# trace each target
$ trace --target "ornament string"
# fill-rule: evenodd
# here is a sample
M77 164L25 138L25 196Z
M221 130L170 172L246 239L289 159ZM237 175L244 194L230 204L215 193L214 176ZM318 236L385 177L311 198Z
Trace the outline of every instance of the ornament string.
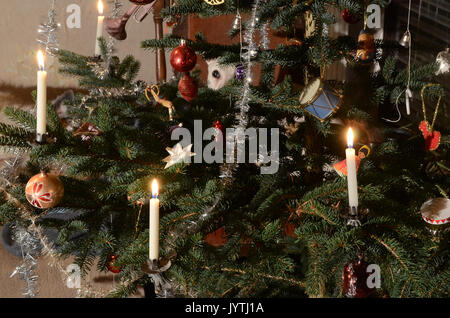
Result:
M411 72L410 70L411 66L411 56L412 50L411 48L412 44L412 40L410 30L410 24L411 4L411 0L409 0L408 15L407 27L408 41L408 55L407 76L407 84L405 92L406 105L406 109L407 115L410 115L409 98L413 96L412 95L410 88Z
M385 118L382 118L384 121L392 123L396 123L400 121L402 117L399 107L399 100L402 95L406 92L406 90L402 90L398 95L396 99L395 105L398 116L398 118L394 120L389 119Z
M422 109L424 114L424 118L425 122L428 122L426 112L426 107L425 103L424 94L425 89L432 87L440 87L440 85L436 84L429 83L423 87L421 91ZM432 122L430 126L430 130L433 130L434 125L437 117L438 111L439 108L442 95L442 93L439 93L439 95L436 107L434 113Z
M410 89L411 73L411 56L412 52L411 45L412 39L410 31L410 24L411 4L411 0L409 0L407 27L405 34L407 34L408 42L408 59L406 71L407 79L406 89L401 91L397 97L395 106L398 114L398 119L392 120L385 118L381 118L388 122L395 123L399 122L402 117L401 113L399 109L399 100L402 95L405 94L406 110L407 115L410 115L410 103L409 99L412 98L412 93ZM366 21L366 14L365 19Z

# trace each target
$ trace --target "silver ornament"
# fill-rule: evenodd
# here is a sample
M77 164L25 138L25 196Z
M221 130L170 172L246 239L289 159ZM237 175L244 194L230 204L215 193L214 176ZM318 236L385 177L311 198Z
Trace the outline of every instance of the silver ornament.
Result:
M59 43L57 37L57 33L61 26L60 24L56 22L56 13L55 4L56 0L53 0L52 5L48 12L48 21L39 25L37 30L38 32L38 36L37 41L49 55L53 56L59 49Z
M409 48L411 39L411 35L409 31L407 29L399 41L399 44L404 47L407 48Z
M239 12L237 12L235 19L232 25L232 29L236 31L241 29L241 20L242 20L241 16Z
M447 48L443 51L439 52L436 59L436 63L437 63L439 68L437 72L436 71L436 75L449 73L448 72L450 71L450 55L449 48Z

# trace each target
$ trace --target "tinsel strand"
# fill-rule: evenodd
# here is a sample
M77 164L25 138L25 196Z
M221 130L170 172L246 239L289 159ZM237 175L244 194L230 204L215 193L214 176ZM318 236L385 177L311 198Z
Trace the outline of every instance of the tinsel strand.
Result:
M57 38L57 34L59 27L60 29L60 24L56 22L56 10L55 8L56 0L52 0L52 5L48 13L48 21L39 25L37 30L38 34L37 42L43 47L48 54L53 56L59 49L59 43Z

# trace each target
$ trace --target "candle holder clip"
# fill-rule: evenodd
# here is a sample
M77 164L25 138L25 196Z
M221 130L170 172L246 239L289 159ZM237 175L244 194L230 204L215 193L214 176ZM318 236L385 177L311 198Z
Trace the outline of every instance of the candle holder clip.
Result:
M146 263L142 265L142 270L150 277L153 282L155 289L155 293L157 297L164 298L172 298L173 296L172 286L171 285L170 280L164 277L163 273L167 271L171 266L171 261L165 258L158 260L152 260L148 259Z
M369 214L369 209L367 208L356 207L352 206L354 207L349 207L347 211L344 216L347 218L347 225L350 226L357 227L361 226L361 223L365 217Z
M48 142L48 133L41 134L37 133L35 139L36 143L43 145L41 144L47 144Z

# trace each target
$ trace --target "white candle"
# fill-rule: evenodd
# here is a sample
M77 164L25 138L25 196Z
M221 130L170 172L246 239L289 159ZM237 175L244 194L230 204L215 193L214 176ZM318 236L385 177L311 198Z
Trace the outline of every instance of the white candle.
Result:
M103 30L104 18L105 18L103 15L103 5L102 0L99 0L97 6L99 15L98 18L97 29L95 45L95 56L97 56L101 55L101 51L98 39L99 38L103 36Z
M43 141L43 137L46 133L46 126L47 104L47 86L46 82L47 78L47 73L44 66L44 54L40 49L37 54L38 60L39 69L37 73L37 99L36 97L37 108L36 117L37 115L36 134L36 140L40 142Z
M152 197L150 201L149 234L149 257L151 261L158 260L159 258L159 213L158 184L155 178L152 184Z
M358 206L358 197L357 178L356 161L355 150L353 147L353 132L351 128L350 128L347 135L347 141L348 147L346 150L347 175L348 186L349 206L357 208Z

